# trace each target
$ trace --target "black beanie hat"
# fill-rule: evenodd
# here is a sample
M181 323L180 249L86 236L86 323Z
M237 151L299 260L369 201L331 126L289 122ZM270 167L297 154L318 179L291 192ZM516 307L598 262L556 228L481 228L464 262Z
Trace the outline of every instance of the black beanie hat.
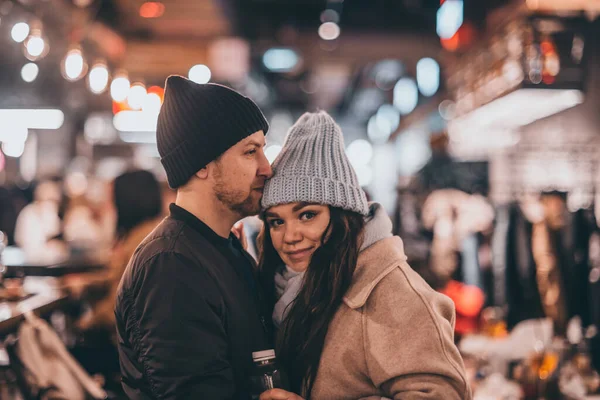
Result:
M167 78L165 86L165 98L157 121L157 145L163 166L166 172L169 186L174 189L184 184L197 172L241 140L261 129L266 136L268 129L268 123L257 105L250 99L227 87L216 84L197 84L183 77L174 75Z

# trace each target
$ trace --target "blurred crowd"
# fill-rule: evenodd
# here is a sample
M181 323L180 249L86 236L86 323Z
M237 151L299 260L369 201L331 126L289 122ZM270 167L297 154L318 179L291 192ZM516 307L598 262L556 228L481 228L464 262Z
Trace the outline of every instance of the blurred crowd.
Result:
M71 351L75 357L90 374L99 374L111 382L106 382L106 387L120 392L120 383L115 338L114 306L117 287L124 270L137 245L148 235L166 214L168 204L175 201L175 192L156 178L151 172L143 170L132 170L123 173L110 182L91 177L80 176L75 181L71 178L56 178L43 180L22 188L16 186L0 188L0 231L4 232L5 244L17 248L23 256L15 262L24 265L51 265L75 259L82 260L94 260L106 266L99 271L65 275L60 280L61 289L66 290L73 301L68 313L68 325L66 333L71 335Z

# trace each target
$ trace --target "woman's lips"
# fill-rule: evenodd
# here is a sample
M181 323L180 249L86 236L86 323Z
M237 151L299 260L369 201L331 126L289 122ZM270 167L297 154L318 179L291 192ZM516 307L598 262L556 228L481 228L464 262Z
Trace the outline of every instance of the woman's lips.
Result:
M294 261L298 261L302 260L311 254L312 248L308 248L304 249L297 250L290 252L286 252L289 258L293 260Z

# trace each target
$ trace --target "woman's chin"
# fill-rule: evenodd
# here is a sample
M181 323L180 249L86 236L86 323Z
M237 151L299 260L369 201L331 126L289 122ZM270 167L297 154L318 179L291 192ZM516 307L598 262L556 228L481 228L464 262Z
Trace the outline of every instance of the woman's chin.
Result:
M305 261L297 262L289 261L289 262L285 264L291 269L296 272L303 272L307 270L309 262Z

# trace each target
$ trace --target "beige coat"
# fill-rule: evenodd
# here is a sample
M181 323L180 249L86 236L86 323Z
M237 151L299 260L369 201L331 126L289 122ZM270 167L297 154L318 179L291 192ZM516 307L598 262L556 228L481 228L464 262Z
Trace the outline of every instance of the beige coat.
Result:
M318 372L310 398L315 400L358 399L372 396L406 400L434 399L439 400L471 400L470 390L466 382L463 362L453 340L453 331L455 319L454 305L449 298L432 290L418 274L413 271L407 263L401 239L397 237L389 237L378 242L361 252L354 278L341 306L331 322L325 342Z

